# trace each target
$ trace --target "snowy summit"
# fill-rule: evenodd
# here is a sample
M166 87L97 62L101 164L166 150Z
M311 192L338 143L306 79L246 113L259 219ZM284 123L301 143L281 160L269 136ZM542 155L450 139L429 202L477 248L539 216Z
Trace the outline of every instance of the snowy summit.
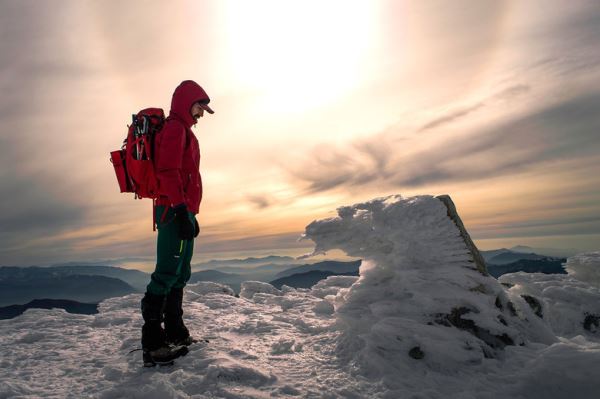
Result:
M567 275L507 274L496 280L487 273L483 259L469 237L449 197L422 196L407 198L393 196L339 208L337 217L312 222L303 236L315 242L315 254L339 248L350 256L363 259L359 276L331 276L309 289L277 288L262 282L244 282L238 298L229 287L214 283L189 284L185 293L185 321L193 334L206 340L190 346L190 353L171 366L143 369L139 347L141 320L138 293L101 302L98 315L77 315L58 310L31 309L15 319L0 321L0 398L72 397L125 398L264 398L281 397L332 398L598 398L600 380L600 252L581 254L567 259Z

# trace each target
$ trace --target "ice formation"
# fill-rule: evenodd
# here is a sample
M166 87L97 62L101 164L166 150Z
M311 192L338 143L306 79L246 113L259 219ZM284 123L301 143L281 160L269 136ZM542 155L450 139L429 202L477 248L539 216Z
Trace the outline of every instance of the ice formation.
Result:
M349 255L364 259L358 281L337 298L336 315L346 330L343 355L360 358L359 363L370 373L386 373L391 366L401 372L413 366L405 359L413 350L431 368L450 372L463 365L479 364L484 357L495 357L504 346L522 344L525 338L518 327L519 322L510 307L502 286L485 272L485 266L478 267L476 257L466 243L465 237L457 224L449 215L449 209L440 199L429 196L406 198L394 196L338 209L339 217L314 222L306 228L306 237L316 241L316 252L340 248Z

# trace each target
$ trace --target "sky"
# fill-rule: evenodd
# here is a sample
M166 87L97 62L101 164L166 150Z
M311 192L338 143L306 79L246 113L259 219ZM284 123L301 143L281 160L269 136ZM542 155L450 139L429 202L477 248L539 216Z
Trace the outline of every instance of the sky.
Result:
M168 109L173 89L183 80L194 79L208 92L215 115L205 114L194 129L200 143L204 196L198 218L201 228L193 260L270 254L299 255L308 252L313 243L297 240L310 221L334 215L337 207L388 195L450 194L474 242L483 250L518 245L586 250L600 249L600 49L600 3L593 1L358 1L271 0L239 1L67 1L0 0L0 265L40 265L61 262L106 259L151 259L143 268L151 268L156 236L152 229L151 202L120 194L108 154L121 146L131 114L150 106Z

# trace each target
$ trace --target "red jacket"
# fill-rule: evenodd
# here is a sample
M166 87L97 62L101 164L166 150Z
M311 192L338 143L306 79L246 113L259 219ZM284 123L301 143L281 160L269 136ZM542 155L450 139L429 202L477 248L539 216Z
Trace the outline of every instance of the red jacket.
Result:
M155 136L155 165L159 186L158 190L160 195L157 201L157 205L164 205L175 206L185 202L189 211L197 215L202 197L202 182L199 169L200 159L200 153L198 141L191 128L195 121L190 112L192 105L199 101L208 103L210 99L203 89L195 82L188 80L183 82L175 89L172 99L170 114L161 132Z

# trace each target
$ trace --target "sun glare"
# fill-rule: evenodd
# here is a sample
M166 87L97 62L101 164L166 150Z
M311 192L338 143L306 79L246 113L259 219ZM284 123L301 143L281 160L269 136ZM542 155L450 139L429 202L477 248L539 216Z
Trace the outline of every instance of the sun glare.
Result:
M377 12L373 1L295 1L260 0L250 2L224 1L222 13L227 45L226 49L230 76L237 88L251 91L257 95L255 101L273 112L301 112L333 101L359 85L368 75L368 54L374 39Z

